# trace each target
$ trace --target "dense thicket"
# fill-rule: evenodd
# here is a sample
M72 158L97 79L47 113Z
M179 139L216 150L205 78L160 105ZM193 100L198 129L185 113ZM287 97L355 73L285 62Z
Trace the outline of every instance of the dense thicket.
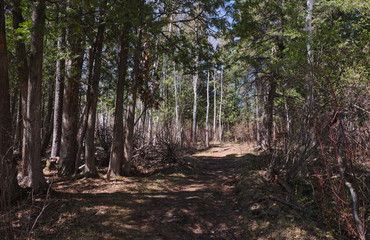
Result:
M81 172L86 176L97 177L97 164L109 165L107 177L130 174L135 167L133 163L138 152L162 144L173 151L180 147L187 147L227 141L255 141L258 148L275 154L270 166L270 171L292 185L297 176L303 171L314 173L319 181L314 190L331 189L330 200L336 203L338 212L346 216L342 223L351 234L364 239L363 221L366 210L361 205L368 202L359 176L366 176L355 167L369 159L369 40L370 5L365 1L334 0L326 1L304 0L288 1L284 0L262 1L255 0L235 1L208 0L188 1L166 0L152 1L136 0L120 1L104 0L82 1L74 0L52 1L0 1L0 135L1 187L2 209L17 194L16 165L20 169L19 180L36 191L44 191L47 186L42 170L42 158L58 161L58 176L69 176ZM97 147L105 152L106 159L96 157ZM327 185L323 179L330 179L339 175L339 180Z

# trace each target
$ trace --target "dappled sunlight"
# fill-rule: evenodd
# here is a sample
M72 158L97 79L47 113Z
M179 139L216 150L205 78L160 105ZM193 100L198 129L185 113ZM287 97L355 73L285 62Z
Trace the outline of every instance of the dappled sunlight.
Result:
M210 148L203 151L201 151L193 155L193 156L198 157L208 157L223 158L229 155L234 155L238 157L240 157L247 153L251 152L251 144L247 143L243 143L245 144L224 144L220 146L216 146L210 147Z

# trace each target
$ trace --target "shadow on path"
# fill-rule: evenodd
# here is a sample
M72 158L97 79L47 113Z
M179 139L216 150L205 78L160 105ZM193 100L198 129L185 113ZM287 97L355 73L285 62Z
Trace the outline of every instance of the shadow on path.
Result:
M55 189L57 193L53 202L43 214L39 221L35 237L42 239L248 239L244 234L241 226L239 212L234 188L237 164L237 158L234 154L223 157L210 157L204 156L192 158L192 165L179 166L175 169L160 172L148 177L134 177L108 182L102 179L84 179L73 182L58 183Z

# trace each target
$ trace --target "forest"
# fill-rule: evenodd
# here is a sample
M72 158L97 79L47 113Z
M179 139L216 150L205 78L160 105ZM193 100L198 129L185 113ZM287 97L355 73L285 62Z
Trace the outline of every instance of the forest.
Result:
M370 56L370 2L358 0L181 0L0 0L0 235L6 239L361 239L370 239Z

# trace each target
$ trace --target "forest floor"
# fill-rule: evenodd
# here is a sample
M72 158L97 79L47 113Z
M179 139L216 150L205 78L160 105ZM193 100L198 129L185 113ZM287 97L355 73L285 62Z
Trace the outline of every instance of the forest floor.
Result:
M13 230L18 239L24 238L37 239L174 239L333 239L317 226L319 225L297 210L271 199L272 194L282 192L278 186L268 186L261 178L264 172L264 157L251 152L248 145L233 145L218 146L188 154L182 158L181 163L156 171L149 175L115 178L108 182L102 172L101 179L82 179L52 183L52 194L41 197L35 197L25 206L19 206L16 216L13 220Z

